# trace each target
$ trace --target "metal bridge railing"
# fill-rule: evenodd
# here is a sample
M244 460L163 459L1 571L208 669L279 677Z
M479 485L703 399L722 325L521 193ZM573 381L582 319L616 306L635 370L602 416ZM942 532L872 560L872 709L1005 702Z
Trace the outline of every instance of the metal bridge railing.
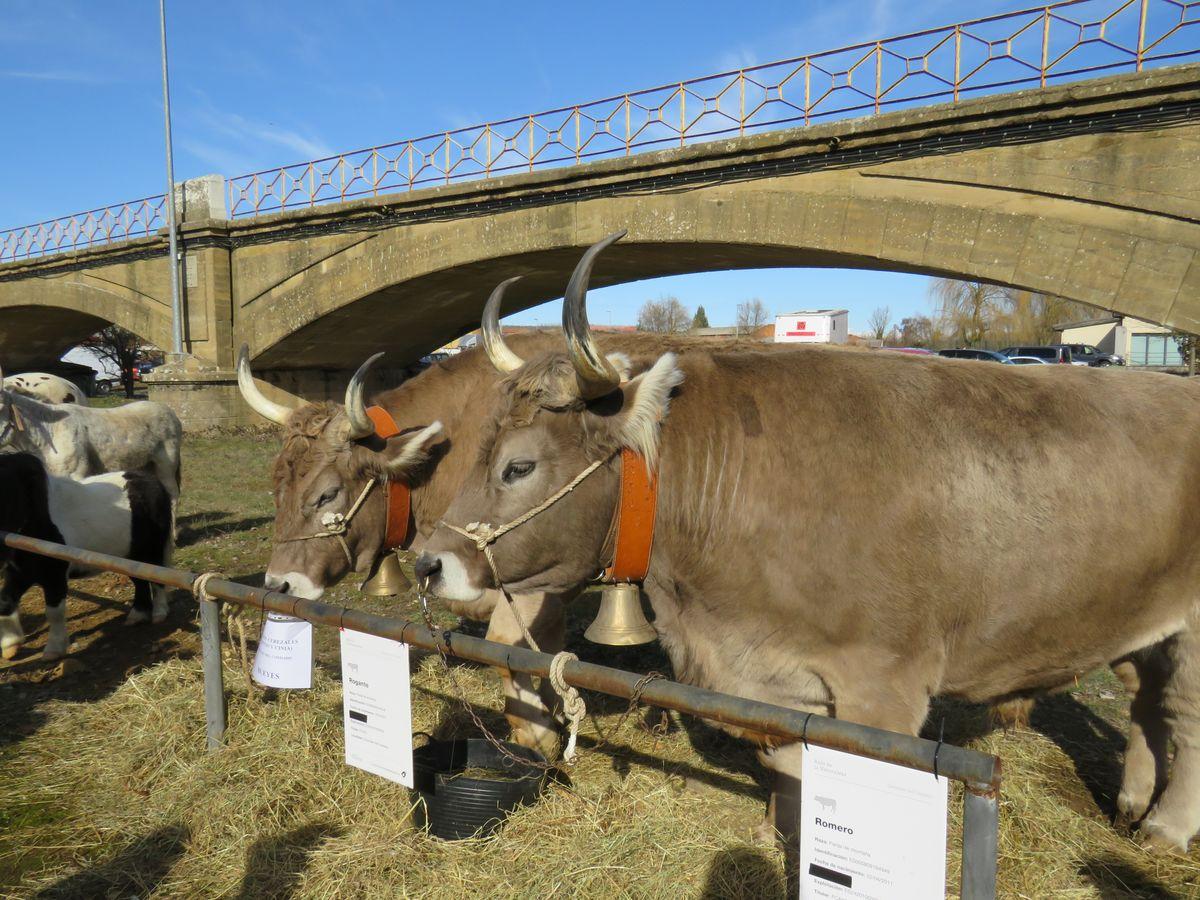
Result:
M964 783L962 878L961 896L966 900L995 897L998 844L998 809L1002 762L995 756L951 745L812 714L663 679L643 683L640 674L571 659L563 668L563 678L569 685L629 700L636 696L647 703L758 732L832 748L950 778ZM425 625L304 599L210 576L203 592L215 602L200 601L208 749L220 748L227 725L220 642L219 601L300 618L313 623L375 635L493 667L548 677L553 655L446 631L434 634ZM195 593L196 573L141 563L2 531L0 542L7 547L138 578Z
M1200 55L1200 0L1067 0L1060 2L622 94L595 101L424 136L233 177L227 183L229 216L239 217L541 169L820 121L872 114L938 100L950 101L1023 86L1036 87L1095 74L1141 69ZM124 217L126 207L162 203L161 196L0 233L0 262L143 234L162 225L161 218ZM92 225L97 212L106 214L101 226Z

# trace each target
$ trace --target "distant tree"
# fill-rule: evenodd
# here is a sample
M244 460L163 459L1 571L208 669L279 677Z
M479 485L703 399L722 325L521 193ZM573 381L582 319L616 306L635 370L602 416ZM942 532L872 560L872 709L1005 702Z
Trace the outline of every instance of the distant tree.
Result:
M877 340L882 341L887 333L891 324L890 311L890 307L877 307L871 314L868 320L868 325L873 337Z
M691 329L694 330L701 328L709 328L710 324L703 306L698 307L691 324Z
M737 309L737 332L739 336L749 336L769 322L771 318L769 311L759 298L752 299L739 303Z
M899 325L899 335L898 342L901 346L926 348L934 345L934 325L932 319L927 316L912 316L902 319Z
M664 296L656 300L647 300L638 313L638 330L667 334L687 331L691 322L691 318L686 308L675 296Z
M148 360L150 355L143 347L143 342L136 334L116 325L110 325L83 341L81 346L87 347L101 360L110 364L119 371L121 383L128 399L134 396L134 381L133 370L140 363Z
M934 281L930 288L939 324L948 334L954 343L968 347L979 346L984 343L990 328L1006 304L1008 294L1004 288L977 281L961 281L952 279L940 278Z
M1173 336L1188 367L1188 376L1196 375L1196 357L1200 349L1200 335L1183 332L1175 332Z

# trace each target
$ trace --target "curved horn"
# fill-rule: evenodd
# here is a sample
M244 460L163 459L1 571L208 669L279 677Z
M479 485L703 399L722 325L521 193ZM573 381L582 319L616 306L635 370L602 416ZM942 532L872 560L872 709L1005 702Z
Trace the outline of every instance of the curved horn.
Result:
M285 424L291 411L288 407L270 400L261 393L254 381L250 368L247 345L243 344L240 349L237 364L237 378L239 389L246 403L258 414L268 420L281 425Z
M520 280L522 276L515 276L500 283L493 291L488 300L484 310L481 325L481 336L484 349L489 359L498 371L502 373L512 372L524 365L524 360L509 348L504 341L499 321L500 306L504 295L508 287Z
M563 308L563 329L569 354L575 369L581 395L584 400L596 399L612 392L621 383L619 374L596 345L588 321L586 311L586 291L595 259L601 252L627 234L626 229L605 238L589 247L575 268L566 291Z
M360 366L348 384L345 396L345 411L350 426L347 440L358 440L375 433L375 425L367 414L364 399L365 380L370 367L385 354L381 352L373 355Z

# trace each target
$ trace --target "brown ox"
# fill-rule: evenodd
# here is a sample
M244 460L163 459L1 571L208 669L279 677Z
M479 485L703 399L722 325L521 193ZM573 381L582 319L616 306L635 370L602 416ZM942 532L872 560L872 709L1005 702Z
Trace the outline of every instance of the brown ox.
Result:
M646 588L677 677L705 687L911 734L919 731L935 694L984 702L1062 686L1099 665L1112 665L1136 692L1119 805L1155 846L1184 848L1200 824L1200 541L1200 391L1181 377L1060 367L1045 371L813 348L790 354L663 354L643 375L623 384L593 347L583 303L591 261L609 239L584 255L563 306L569 352L540 357L505 379L474 469L444 517L449 524L499 528L538 505L595 461L605 462L573 492L492 544L497 571L511 591L565 591L592 577L608 563L622 447L634 448L659 470L658 519ZM474 544L443 527L427 543L417 571L441 595L468 602L493 581ZM799 772L799 744L762 754L777 776L773 801L790 800ZM790 832L795 812L790 803L775 807L775 826ZM1084 506L1107 514L1084 518L1063 516ZM1168 733L1177 749L1168 781Z
M321 521L329 514L346 514L371 477L401 479L411 485L415 550L433 530L475 460L482 425L489 417L498 367L508 370L521 366L520 353L534 355L559 346L559 334L534 333L511 338L511 347L500 338L498 319L502 288L491 297L484 321L484 342L489 354L466 350L373 399L390 413L402 432L385 443L376 438L363 406L363 381L371 360L352 378L344 403L305 404L293 411L265 397L255 384L244 347L238 363L239 385L246 400L261 416L284 426L283 446L274 463L275 541L265 583L270 588L314 599L352 572L368 572L382 550L386 512L382 491L373 491L350 521L344 538L353 560L353 567L336 539L305 539L325 529ZM533 689L533 677L500 670L506 698L505 712L517 741L553 756L559 738L553 714L558 699L546 683L541 695ZM516 595L515 607L542 650L559 651L565 642L562 601L539 593ZM450 607L457 614L489 622L488 639L523 646L521 630L505 604L495 607L499 592L489 592L482 600ZM611 349L653 354L669 346L682 351L695 344L683 339L663 340L650 335L607 336L603 343ZM614 354L615 364L626 364Z

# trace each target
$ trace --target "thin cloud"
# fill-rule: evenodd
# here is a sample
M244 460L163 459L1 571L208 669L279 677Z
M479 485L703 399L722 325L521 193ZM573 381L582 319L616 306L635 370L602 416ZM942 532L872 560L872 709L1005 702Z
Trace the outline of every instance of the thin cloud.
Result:
M219 109L201 92L194 92L194 102L174 117L181 147L209 166L216 166L223 175L230 176L268 167L330 156L334 152L326 143L310 133Z
M743 69L752 67L758 64L759 59L756 53L748 47L743 45L724 52L719 56L716 62L716 69L723 72Z
M102 83L104 79L88 73L60 70L0 70L0 78L37 81L69 83L78 84L95 84Z

